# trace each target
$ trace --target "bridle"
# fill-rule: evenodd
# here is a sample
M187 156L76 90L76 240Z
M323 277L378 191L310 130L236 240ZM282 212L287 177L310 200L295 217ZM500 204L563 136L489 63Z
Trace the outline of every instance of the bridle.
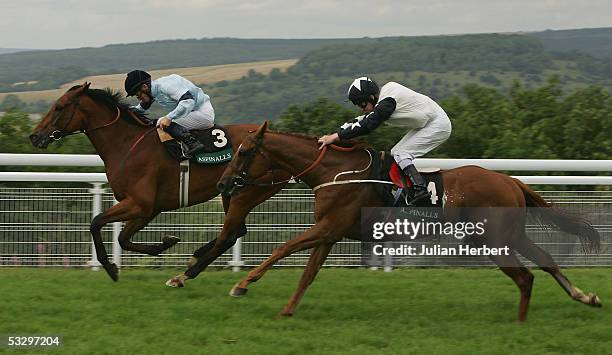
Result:
M117 116L111 121L102 125L88 130L82 129L73 132L67 133L63 133L72 121L80 105L81 98L79 94L79 97L75 99L71 99L66 106L72 106L73 110L69 118L63 128L54 130L50 133L49 133L48 137L56 141L68 136L83 133L87 133L110 126L116 123L119 119L121 115L121 110L117 107ZM51 125L53 127L57 124L59 120L63 115L57 113Z

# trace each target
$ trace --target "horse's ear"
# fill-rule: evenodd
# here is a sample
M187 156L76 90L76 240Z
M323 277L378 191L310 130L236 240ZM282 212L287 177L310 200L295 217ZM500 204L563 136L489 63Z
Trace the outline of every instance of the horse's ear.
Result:
M263 137L263 136L267 129L268 125L268 121L266 120L259 128L257 131L256 135L259 137Z
M91 84L90 82L85 82L83 85L83 89L84 91L88 90Z

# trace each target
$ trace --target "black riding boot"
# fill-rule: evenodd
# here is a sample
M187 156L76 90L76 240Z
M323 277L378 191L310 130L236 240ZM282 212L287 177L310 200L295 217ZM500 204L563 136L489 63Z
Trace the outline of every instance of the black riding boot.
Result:
M205 147L196 138L192 136L188 129L176 123L172 122L169 126L165 128L165 131L171 135L174 138L186 144L188 148L188 150L184 152L185 155L190 156L197 151Z
M403 169L404 174L410 179L411 183L411 188L412 192L411 197L409 204L414 205L421 200L430 196L430 194L427 190L426 181L421 175L413 164L412 164Z

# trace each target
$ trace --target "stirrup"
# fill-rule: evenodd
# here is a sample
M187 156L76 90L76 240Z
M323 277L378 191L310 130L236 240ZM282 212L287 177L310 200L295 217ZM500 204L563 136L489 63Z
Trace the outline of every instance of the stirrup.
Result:
M190 148L187 144L187 148L188 148L184 153L184 155L188 156L192 156L195 153L199 151L204 148L204 144L200 144Z
M419 191L415 191L415 193L413 196L409 196L410 200L411 201L406 200L406 204L409 206L416 206L416 203L421 201L425 199L425 198L429 198L431 197L431 193L429 191L425 190L421 190Z
M205 147L202 143L194 139L195 144L191 145L190 145L183 141L179 141L183 154L185 157L189 157L193 156L193 154L199 151Z

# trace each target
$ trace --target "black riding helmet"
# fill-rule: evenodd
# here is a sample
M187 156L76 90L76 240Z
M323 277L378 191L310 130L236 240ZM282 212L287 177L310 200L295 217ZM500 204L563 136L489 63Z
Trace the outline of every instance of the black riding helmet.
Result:
M350 86L348 92L348 100L352 102L355 105L361 106L365 102L371 102L374 106L377 102L375 97L374 100L371 96L377 97L380 90L378 86L374 81L367 77L361 77L354 80Z
M151 78L150 74L144 71L140 70L135 70L128 73L124 85L127 96L134 96L138 90L141 85L146 83L150 86Z

